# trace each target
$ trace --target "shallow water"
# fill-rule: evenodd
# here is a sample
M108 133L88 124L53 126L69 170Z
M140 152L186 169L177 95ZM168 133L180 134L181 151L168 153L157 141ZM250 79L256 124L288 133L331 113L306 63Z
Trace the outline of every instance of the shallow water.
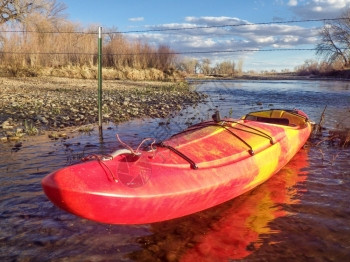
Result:
M13 150L13 145L0 143L0 261L347 261L350 256L350 149L331 145L327 140L328 130L324 130L322 137L314 137L282 170L261 186L237 198L216 207L183 218L152 224L132 226L105 225L79 218L60 210L51 204L42 192L40 181L49 172L78 161L82 156L94 153L99 154L107 153L121 147L114 136L117 132L125 142L135 147L146 137L164 139L190 125L209 118L219 108L222 116L238 117L250 111L271 108L298 108L308 113L311 119L318 123L326 105L324 126L328 128L350 127L350 82L330 81L208 81L195 84L197 90L209 94L207 101L195 108L189 107L165 119L147 119L131 121L117 126L110 124L104 130L104 140L102 144L96 131L89 134L70 133L68 139L51 141L44 137L25 140L19 151Z

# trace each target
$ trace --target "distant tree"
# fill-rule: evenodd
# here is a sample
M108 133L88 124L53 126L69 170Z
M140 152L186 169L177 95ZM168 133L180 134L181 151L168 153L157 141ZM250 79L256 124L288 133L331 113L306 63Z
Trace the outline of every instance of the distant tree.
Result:
M235 74L235 63L230 61L224 61L222 62L217 64L215 68L214 69L215 74L225 75L232 76Z
M321 41L316 47L316 54L324 58L328 63L332 64L341 60L346 68L350 66L350 8L343 13L342 19L327 21L323 27L320 32Z
M185 58L177 64L177 66L178 70L183 71L189 74L196 74L197 70L199 66L199 64L198 60L195 59Z
M158 58L157 68L164 71L165 70L169 69L170 65L172 65L173 64L175 59L175 55L169 46L164 45L160 45L158 48L157 52Z
M205 75L209 75L211 72L210 63L211 63L209 59L205 58L207 59L203 59L200 64L200 68L201 72Z
M242 57L240 60L239 58L239 60L236 67L236 73L240 75L243 73L243 67L244 61Z

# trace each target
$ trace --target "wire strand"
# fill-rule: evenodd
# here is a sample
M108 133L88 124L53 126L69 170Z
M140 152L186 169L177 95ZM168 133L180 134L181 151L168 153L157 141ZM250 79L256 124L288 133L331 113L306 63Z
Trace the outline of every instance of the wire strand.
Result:
M153 32L172 31L192 30L201 29L220 28L231 27L250 26L257 25L261 25L282 24L294 23L315 22L323 22L327 21L342 20L347 19L349 18L345 18L339 17L341 18L331 18L327 19L327 18L321 19L317 19L295 20L284 21L268 22L248 23L219 25L207 26L196 26L192 27L174 28L151 29L147 30L133 30L129 31L113 32L108 32L111 34L116 34L143 33Z
M153 53L146 53L148 52L142 53L120 53L102 54L102 56L128 56L151 55L155 54L160 55L175 55L198 54L212 54L227 53L250 52L278 52L283 51L281 52L290 51L311 51L322 50L327 51L332 49L326 48L322 49L314 48L275 48L273 49L248 49L226 50L219 50L197 51L191 51L175 52ZM77 53L51 52L53 53L47 52L14 52L0 51L0 54L24 55L78 55L93 56L97 56L97 53ZM342 50L346 50L346 48L339 48Z
M221 25L201 26L186 27L170 28L162 28L156 29L138 30L122 31L118 32L118 31L103 32L104 35L113 34L121 34L144 33L154 32L177 31L193 30L202 29L218 28L233 27L247 26L262 25L285 24L298 23L317 22L321 22L341 20L345 20L350 18L338 17L340 18L328 18L316 19L294 20L283 21L267 22L250 23L230 24ZM31 33L54 34L82 34L95 35L99 32L87 32L79 31L75 32L69 31L44 31L40 32L32 30L0 30L0 33Z

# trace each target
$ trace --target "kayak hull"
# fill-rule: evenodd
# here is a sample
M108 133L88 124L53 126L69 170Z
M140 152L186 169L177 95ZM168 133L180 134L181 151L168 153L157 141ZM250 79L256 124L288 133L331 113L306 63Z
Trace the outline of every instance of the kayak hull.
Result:
M188 215L220 204L246 192L254 188L268 179L286 165L305 143L311 133L311 126L307 121L303 127L284 126L247 120L239 120L242 125L265 131L272 139L272 143L265 137L252 137L244 131L234 130L254 148L254 154L249 153L245 144L220 126L212 126L176 135L165 142L190 157L196 164L197 169L193 168L185 159L167 148L158 147L148 151L143 151L138 155L121 154L111 159L98 159L63 168L46 176L42 181L44 192L53 203L64 210L79 216L99 222L111 224L140 224L158 222ZM224 141L219 140L222 136Z

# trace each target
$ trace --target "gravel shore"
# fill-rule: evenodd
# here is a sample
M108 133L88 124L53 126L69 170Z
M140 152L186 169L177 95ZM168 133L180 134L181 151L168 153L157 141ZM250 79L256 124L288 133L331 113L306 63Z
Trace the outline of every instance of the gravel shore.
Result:
M81 127L98 122L97 95L97 80L89 80L47 77L39 77L35 78L0 78L0 138L3 143L12 140L16 140L25 135L35 135L44 131L57 131L69 127ZM198 103L204 99L206 95L190 90L186 83L159 82L141 82L114 80L105 80L103 84L103 120L115 123L115 124L136 118L149 117L153 118L164 117L175 111L179 111L184 107Z

